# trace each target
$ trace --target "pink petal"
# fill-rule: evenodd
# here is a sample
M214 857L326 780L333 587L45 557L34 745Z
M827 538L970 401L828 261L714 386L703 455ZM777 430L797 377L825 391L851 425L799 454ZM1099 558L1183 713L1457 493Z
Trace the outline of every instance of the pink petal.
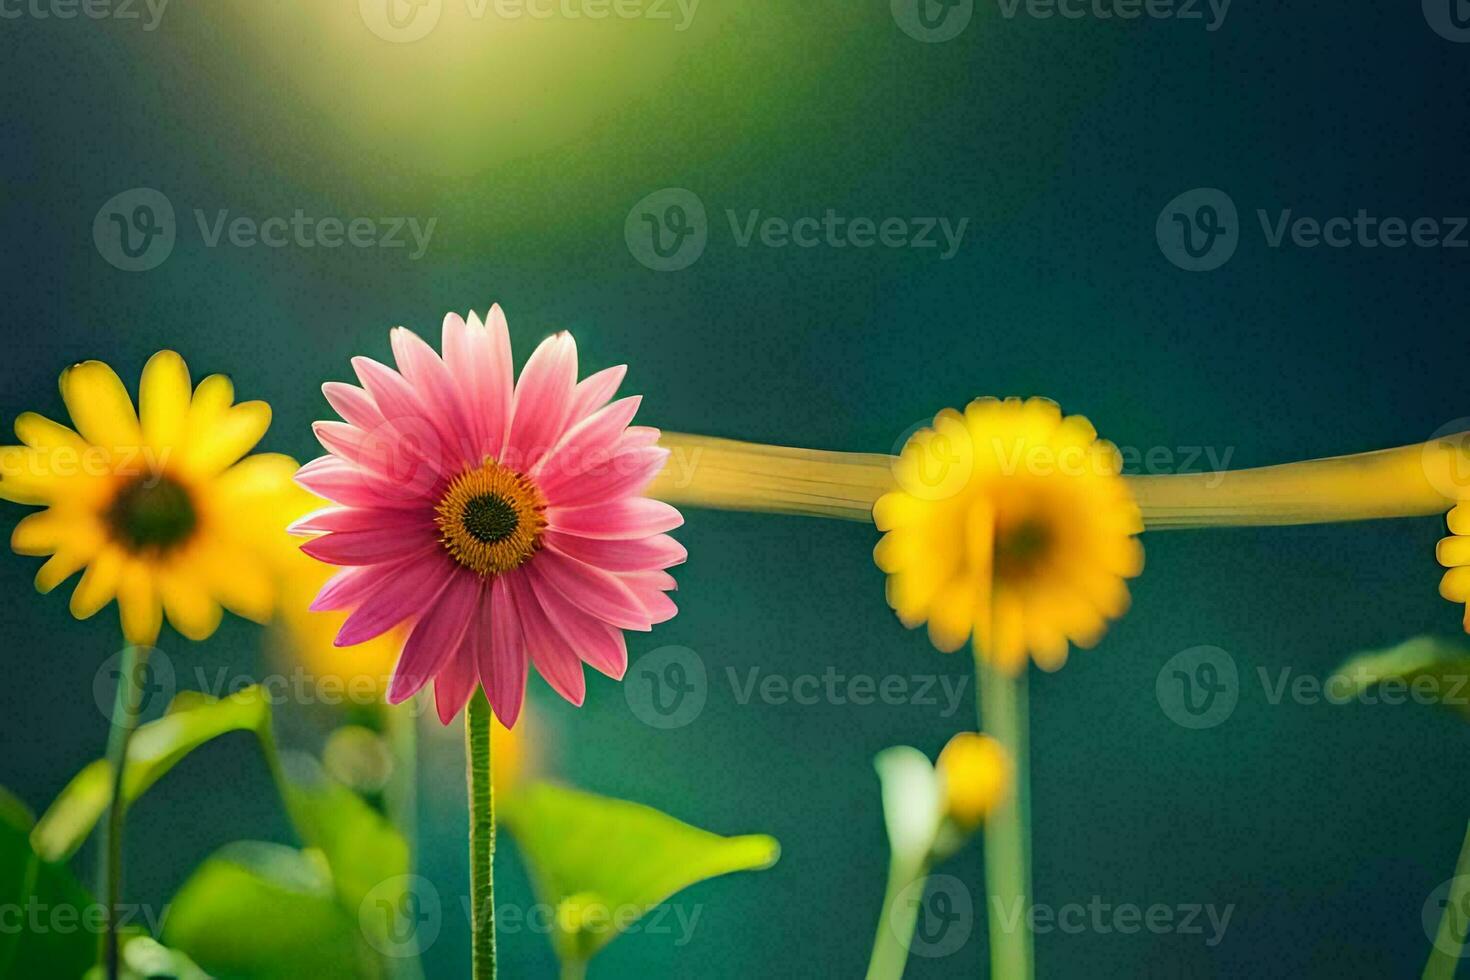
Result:
M389 587L378 589L366 598L346 619L334 642L338 646L353 646L378 636L407 619L428 608L434 603L456 573L467 574L446 555L432 554L420 576L395 578Z
M376 491L397 498L425 496L436 492L448 480L440 451L441 441L427 423L417 420L400 420L381 424L369 432L343 422L320 421L313 423L313 430L321 444L333 455L359 466Z
M396 362L403 376L413 388L440 431L446 460L454 461L458 470L471 460L478 463L479 454L469 433L468 417L461 411L461 404L456 385L444 363L428 344L416 334L401 326L391 331L390 339Z
M327 382L321 388L328 402L341 418L364 431L370 431L384 422L382 414L370 395L361 388L341 382Z
M503 455L513 410L514 376L511 347L506 318L498 304L490 308L483 326L472 312L468 328L470 358L461 371L455 363L448 365L458 378L484 454L497 458Z
M625 377L627 369L627 365L619 365L592 374L577 384L574 393L570 415L570 423L575 424L607 404L612 398Z
M580 609L601 620L619 628L646 631L652 627L644 605L618 576L549 550L543 550L533 559L544 581Z
M309 608L313 611L338 611L352 609L372 599L380 593L402 587L401 582L418 582L434 572L436 568L444 563L442 555L428 554L404 561L368 566L354 566L337 573L325 585Z
M606 406L569 428L553 448L548 451L541 463L530 471L546 494L554 494L561 487L589 472L594 472L611 458L611 449L634 416L642 400L641 396L629 396Z
M364 530L332 532L303 543L300 547L301 551L320 561L336 565L368 565L405 559L433 551L440 545L433 525L410 525L400 521Z
M575 343L568 332L560 332L544 340L535 350L523 368L515 390L512 417L504 456L508 466L524 472L533 469L542 456L557 442L567 425L576 381L577 359Z
M687 560L687 550L671 537L662 534L639 539L593 539L549 531L542 538L547 548L605 570L617 572L667 568Z
M619 442L618 449L625 449L656 445L661 437L661 432L658 428L646 426L629 426L625 431Z
M441 668L435 679L435 701L437 714L442 724L447 726L465 706L474 692L479 679L472 660L463 656L452 656Z
M536 595L536 590L528 576L515 576L507 584L513 593L527 648L538 670L554 690L574 705L582 705L585 699L585 678L582 668L582 661L548 619Z
M520 574L512 572L492 579L488 618L482 606L481 620L474 626L479 674L495 714L507 728L513 727L521 711L528 672L528 660L517 609L506 581Z
M328 532L369 530L391 524L412 522L433 528L433 520L428 512L421 514L402 510L355 507L329 507L309 514L293 522L287 529L289 533L297 535L311 535Z
M607 504L570 508L548 507L545 514L550 530L596 539L641 538L669 531L681 525L684 519L674 507L661 501L639 497L621 499Z
M672 576L660 569L620 574L619 578L624 584L631 588L644 607L647 614L652 623L656 624L668 621L677 613L677 607L671 598L663 593L677 588L677 584Z
M627 668L627 652L623 634L620 630L590 616L562 597L541 578L533 563L526 568L539 602L549 621L570 648L584 661L602 673L616 680L621 680Z
M466 636L467 630L476 617L483 591L483 581L472 575L459 575L454 577L434 605L428 609L415 625L405 645L387 692L387 699L390 704L398 704L412 696L437 674L443 665L451 658L474 663Z
M555 491L549 490L543 491L561 507L575 507L607 503L619 499L641 494L664 467L669 455L668 450L654 446L630 451L614 457L592 471L584 474L572 482L562 484Z
M411 483L406 485L395 484L365 468L335 456L322 456L306 464L295 475L295 482L316 495L346 506L402 510L423 508L425 502L425 492Z

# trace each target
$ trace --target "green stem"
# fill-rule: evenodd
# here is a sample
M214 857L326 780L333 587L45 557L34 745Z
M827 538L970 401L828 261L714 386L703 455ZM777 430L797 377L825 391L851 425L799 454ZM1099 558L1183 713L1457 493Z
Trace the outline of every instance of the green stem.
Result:
M473 927L472 980L492 980L496 975L496 949L493 883L493 864L495 844L494 804L492 781L491 725L492 711L483 693L477 690L471 697L466 717L466 764L470 827L471 912Z
M1029 980L1033 975L1034 959L1029 921L1030 907L1029 776L1027 736L1027 683L1025 671L1014 677L991 667L977 654L977 674L980 680L980 722L984 731L1000 741L1013 759L1015 778L1014 792L986 821L984 839L986 894L991 956L991 976L1011 980Z
M1467 827L1467 834L1462 846L1441 915L1432 947L1422 975L1425 980L1452 980L1463 956L1467 926L1470 922L1470 827Z
M560 980L584 980L587 972L587 964L585 960L567 959L561 963Z
M887 885L865 980L901 980L907 960L918 918L918 902L899 903L899 898L916 882L923 882L929 871L923 864L915 868L894 858L890 863Z
M108 980L117 980L120 974L120 946L117 925L122 889L124 831L127 802L124 796L124 781L127 750L138 722L149 649L130 645L124 649L119 668L119 676L107 748L107 757L112 777L112 793L109 805L101 871L106 902L106 925L101 952Z

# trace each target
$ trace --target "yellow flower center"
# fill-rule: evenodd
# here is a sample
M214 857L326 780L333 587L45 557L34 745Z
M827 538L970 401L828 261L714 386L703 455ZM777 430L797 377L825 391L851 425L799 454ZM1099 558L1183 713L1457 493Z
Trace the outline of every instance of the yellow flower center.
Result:
M122 483L105 512L105 520L115 539L131 552L167 551L181 544L190 537L198 523L196 510L188 492L183 485L169 477L159 474L147 474Z
M488 458L477 468L464 472L453 480L438 504L436 521L444 547L457 562L483 576L500 574L519 567L539 549L546 522L544 515L545 500L529 478Z

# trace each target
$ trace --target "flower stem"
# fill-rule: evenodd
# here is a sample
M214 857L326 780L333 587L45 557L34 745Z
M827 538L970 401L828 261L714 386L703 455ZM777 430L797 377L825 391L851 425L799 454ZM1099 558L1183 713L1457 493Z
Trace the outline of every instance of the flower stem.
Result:
M1470 826L1467 831L1444 904L1431 950L1422 975L1423 980L1452 980L1463 956L1467 925L1470 921Z
M899 898L914 883L927 877L927 868L895 859L890 864L887 885L865 980L901 980L907 960L918 916L917 902L900 903Z
M471 697L466 717L466 763L469 810L469 843L473 937L472 980L494 980L496 973L496 950L493 869L495 842L494 802L492 783L491 721L492 711L483 693L476 691Z
M560 980L584 980L587 972L587 964L585 960L577 959L566 959L561 963Z
M1011 980L1029 980L1033 975L1033 944L1029 926L1030 904L1029 775L1027 736L1027 680L1024 670L1015 677L989 665L977 652L976 665L980 683L980 722L983 730L1002 744L1013 759L1015 784L1013 794L987 818L984 835L985 882L991 957L991 976Z
M108 980L117 980L120 974L120 945L117 927L122 890L124 830L127 802L124 796L124 780L128 747L138 722L149 653L149 648L130 645L124 649L120 663L107 749L107 758L112 777L112 793L109 805L101 872L106 900L106 928L101 952Z
M1392 449L1256 468L1124 477L1149 531L1214 526L1271 526L1434 515L1445 512L1461 497L1470 497L1470 438L1463 434ZM664 431L659 444L671 450L670 460L648 489L651 495L673 504L823 517L870 522L875 501L897 486L891 472L895 457L886 454L836 452L767 445Z

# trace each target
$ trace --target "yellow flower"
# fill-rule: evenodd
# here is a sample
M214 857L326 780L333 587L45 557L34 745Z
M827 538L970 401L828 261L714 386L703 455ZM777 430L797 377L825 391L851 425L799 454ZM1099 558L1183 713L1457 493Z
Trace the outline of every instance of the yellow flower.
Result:
M1113 444L1098 439L1093 425L1080 416L1063 417L1057 404L1043 398L973 400L963 413L946 409L908 441L893 468L898 489L881 496L872 515L879 530L887 532L874 550L875 561L888 576L888 600L906 627L927 622L930 639L939 650L954 651L973 637L977 653L1008 673L1020 671L1029 651L1041 668L1054 671L1065 662L1069 642L1088 647L1100 639L1108 621L1124 613L1130 599L1123 579L1139 574L1143 565L1140 513L1120 475L1121 459Z
M36 575L37 589L46 594L78 571L84 572L71 597L70 610L79 620L90 617L117 598L125 641L149 647L156 642L164 614L179 633L194 641L211 636L221 620L221 607L262 623L271 615L275 594L273 578L257 544L266 502L292 481L295 461L272 453L243 458L264 434L272 418L268 404L257 401L234 404L233 384L225 375L212 375L193 388L185 361L174 351L160 351L150 359L142 372L137 411L126 387L110 367L98 361L79 362L62 372L60 390L75 430L28 411L14 421L20 446L0 447L0 499L47 508L22 519L12 533L12 550L21 555L50 556Z
M1440 592L1443 597L1453 602L1467 604L1463 624L1466 631L1470 633L1470 501L1462 501L1448 512L1447 524L1450 535L1440 540L1437 547L1437 557L1441 565L1447 568L1440 582Z
M936 764L944 799L944 812L961 828L970 832L1010 796L1014 775L1012 762L1004 747L993 737L972 732L960 732L953 736L942 751Z

